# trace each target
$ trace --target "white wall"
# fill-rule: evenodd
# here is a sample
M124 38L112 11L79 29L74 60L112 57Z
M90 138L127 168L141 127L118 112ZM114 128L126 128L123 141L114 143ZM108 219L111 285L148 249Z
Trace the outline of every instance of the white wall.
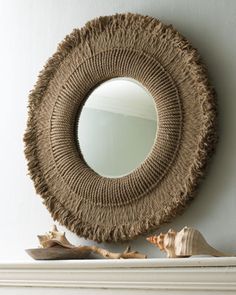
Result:
M23 143L22 138L26 124L27 112L27 95L35 82L37 74L46 60L55 50L58 42L75 27L80 27L87 21L97 16L130 11L154 16L167 23L171 23L197 47L208 66L211 79L218 93L220 130L220 141L214 158L206 179L202 185L195 200L182 216L175 219L171 225L165 226L163 230L169 227L179 229L185 225L193 226L202 231L211 243L221 250L236 252L236 139L235 135L236 121L236 101L235 97L236 77L236 36L235 32L236 22L236 1L232 0L196 0L98 0L0 0L0 79L1 83L0 126L1 141L0 146L0 232L0 260L29 259L24 253L25 248L37 246L36 235L47 231L52 222L48 212L41 203L40 199L35 193L33 185L27 174L26 163L23 152ZM146 252L153 258L162 255L153 246L148 244L143 238L139 238L131 244L139 250ZM89 243L70 234L70 238L78 242ZM123 248L124 245L110 245L109 248Z

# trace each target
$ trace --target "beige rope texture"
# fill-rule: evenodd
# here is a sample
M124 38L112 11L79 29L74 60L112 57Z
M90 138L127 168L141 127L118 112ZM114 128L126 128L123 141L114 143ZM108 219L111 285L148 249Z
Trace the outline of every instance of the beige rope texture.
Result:
M98 241L110 241L127 240L151 230L168 221L182 210L192 196L197 184L203 173L208 159L214 148L216 140L216 108L213 90L208 84L207 77L198 54L182 36L170 26L166 26L154 18L133 14L118 14L113 16L99 18L88 23L81 29L76 29L58 46L58 50L49 60L40 74L36 85L29 98L29 114L27 128L24 138L26 145L25 152L28 162L28 167L37 192L43 199L53 218L69 229L81 236ZM77 143L77 119L89 93L99 84L114 77L130 77L136 79L146 87L154 98L159 116L159 128L155 143L146 160L136 169L127 176L115 179L102 177L89 168L84 160Z

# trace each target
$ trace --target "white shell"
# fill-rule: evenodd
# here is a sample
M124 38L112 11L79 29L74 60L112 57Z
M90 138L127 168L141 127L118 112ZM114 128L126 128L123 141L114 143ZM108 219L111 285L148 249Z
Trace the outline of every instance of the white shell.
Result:
M200 255L223 256L232 256L225 253L218 251L208 244L202 234L197 230L193 228L185 226L181 231L177 232L171 229L165 234L161 233L160 235L147 238L148 241L156 245L161 251L165 251L167 253L167 257L169 258L184 257L188 257L194 255Z

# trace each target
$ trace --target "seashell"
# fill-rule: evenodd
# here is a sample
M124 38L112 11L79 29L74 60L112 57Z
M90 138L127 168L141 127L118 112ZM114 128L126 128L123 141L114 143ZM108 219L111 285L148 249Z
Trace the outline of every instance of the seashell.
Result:
M181 231L177 232L171 229L165 234L161 233L157 236L152 236L147 238L148 241L158 247L162 251L166 252L168 258L189 257L193 255L209 255L218 257L223 256L232 256L217 250L208 244L202 234L197 230L193 228L185 226Z
M75 246L70 243L65 236L65 232L59 232L56 226L57 225L53 225L53 229L44 235L39 235L37 236L39 240L40 246L43 248L49 248L57 245L61 246L65 248L74 248Z
M176 233L174 230L170 229L166 234L161 233L157 236L152 236L147 238L148 241L153 244L157 246L161 251L165 251L167 253L167 257L170 258L172 258L177 257L175 253L175 249L174 245L175 241Z

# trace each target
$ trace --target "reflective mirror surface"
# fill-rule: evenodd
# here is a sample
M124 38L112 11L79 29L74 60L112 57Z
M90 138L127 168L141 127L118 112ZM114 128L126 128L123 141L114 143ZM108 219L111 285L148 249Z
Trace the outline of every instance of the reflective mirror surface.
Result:
M128 78L115 78L105 82L100 85L91 93L82 109L79 119L78 126L78 143L85 161L95 172L104 177L115 178L124 176L130 173L139 166L147 157L150 152L155 141L158 127L158 117L153 98L149 92L136 80Z

